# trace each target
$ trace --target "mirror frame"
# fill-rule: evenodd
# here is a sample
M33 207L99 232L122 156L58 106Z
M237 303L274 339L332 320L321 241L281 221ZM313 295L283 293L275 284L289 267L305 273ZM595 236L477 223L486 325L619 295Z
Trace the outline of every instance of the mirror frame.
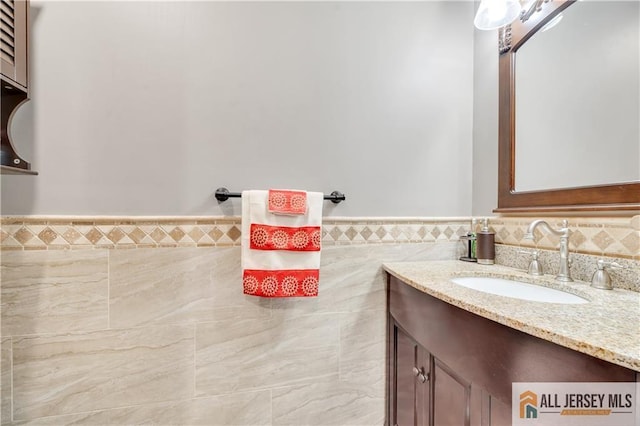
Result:
M577 0L535 0L539 10L532 14L523 22L520 18L499 30L499 105L498 194L498 208L493 210L498 213L515 212L546 211L592 211L615 210L640 210L640 182L631 182L569 188L516 192L515 187L515 91L516 53L523 44L548 22Z

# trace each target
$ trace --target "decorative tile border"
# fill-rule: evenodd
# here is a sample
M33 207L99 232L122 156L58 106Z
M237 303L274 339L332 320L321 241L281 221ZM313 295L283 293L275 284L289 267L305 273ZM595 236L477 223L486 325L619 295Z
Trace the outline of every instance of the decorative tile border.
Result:
M569 240L571 252L600 256L606 256L640 260L640 216L632 217L576 217L572 218L554 217L543 218L552 226L558 228L563 219L569 219L569 227L572 232ZM521 247L557 250L559 239L553 235L545 234L536 230L534 241L523 238L530 223L539 217L498 217L489 219L490 227L496 234L496 243Z
M4 250L30 250L96 248L204 247L240 245L240 217L28 217L4 217L0 219L0 247ZM365 217L361 218L325 218L323 225L323 245L373 244L384 243L413 243L443 241L456 241L470 229L470 217L430 218ZM640 260L640 216L630 217L569 218L569 225L571 229L570 248L572 252L600 256L606 256ZM554 236L537 232L535 241L523 239L527 228L534 217L494 217L489 220L490 227L496 234L496 243L524 248L557 249L558 241ZM553 226L558 226L563 218L559 217L544 218Z
M3 217L0 222L0 247L4 250L31 250L97 248L119 249L125 248L234 246L240 244L241 228L239 217L125 217L100 218L64 217ZM444 241L456 241L469 230L469 218L334 218L323 221L323 245L394 243L410 243Z
M199 246L226 246L239 244L240 230L239 222L229 219L205 219L171 218L163 219L141 218L55 218L22 217L24 218L3 218L0 235L2 249L58 249L81 248L125 248Z

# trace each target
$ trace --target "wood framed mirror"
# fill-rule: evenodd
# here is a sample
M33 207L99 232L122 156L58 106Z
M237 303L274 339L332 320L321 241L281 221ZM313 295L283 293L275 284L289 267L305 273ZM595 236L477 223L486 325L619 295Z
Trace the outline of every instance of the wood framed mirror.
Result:
M499 29L499 134L498 207L494 212L576 211L640 210L640 140L638 134L638 114L634 111L635 119L627 120L633 128L631 133L632 150L622 149L622 159L626 154L634 171L629 179L601 181L560 185L541 183L539 187L518 184L516 174L518 162L516 152L531 152L518 145L518 139L525 140L517 131L516 125L525 128L515 113L518 105L537 126L544 127L552 123L569 123L572 127L569 133L563 134L551 149L535 146L533 150L543 151L542 157L529 161L537 167L541 176L570 163L575 163L584 169L599 172L598 166L605 165L614 169L618 167L618 161L601 154L594 159L595 167L586 162L581 166L582 158L589 149L582 146L557 149L575 135L578 140L584 127L594 120L585 116L571 117L568 112L576 108L560 104L553 94L565 91L565 86L587 74L586 67L570 73L538 72L537 76L544 76L548 78L535 78L531 87L543 93L550 81L564 85L562 89L545 96L534 109L523 108L522 98L516 99L517 75L516 62L520 49L550 26L550 22L562 14L570 15L576 7L595 2L577 2L573 0L532 0L533 7L526 6L528 13L511 24ZM617 152L609 145L619 135L609 132L593 143L605 144L602 149ZM621 86L632 97L631 101L637 109L640 90L637 86ZM637 37L637 23L640 13L635 14L631 38ZM548 164L546 160L554 156L561 157L560 166ZM602 78L587 83L588 91L601 85ZM567 47L563 54L576 58L576 49ZM614 73L606 81L615 81L618 76L613 66ZM596 57L596 61L607 62L607 57ZM585 28L604 27L599 24L590 26L582 24ZM634 69L636 76L633 84L638 84L638 70ZM588 102L573 98L573 104ZM581 38L574 31L572 38ZM555 37L557 34L548 34L543 37ZM564 47L560 46L550 50L559 50ZM613 124L615 131L621 126ZM521 57L521 64L528 63ZM609 50L613 47L611 43L607 45ZM611 114L615 118L621 114ZM596 2L606 4L610 2ZM548 33L558 30L552 29Z

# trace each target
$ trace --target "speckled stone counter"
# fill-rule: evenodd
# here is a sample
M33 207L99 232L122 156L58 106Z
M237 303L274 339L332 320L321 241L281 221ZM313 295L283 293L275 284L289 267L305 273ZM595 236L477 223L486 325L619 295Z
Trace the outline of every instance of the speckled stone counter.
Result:
M621 289L603 290L592 288L586 282L562 283L555 281L553 276L533 277L522 271L498 265L482 265L458 261L389 262L382 265L386 271L414 288L460 308L507 326L557 344L640 372L640 293ZM590 301L585 304L563 304L528 301L486 293L461 286L451 282L451 277L478 276L504 278L542 285L575 294Z

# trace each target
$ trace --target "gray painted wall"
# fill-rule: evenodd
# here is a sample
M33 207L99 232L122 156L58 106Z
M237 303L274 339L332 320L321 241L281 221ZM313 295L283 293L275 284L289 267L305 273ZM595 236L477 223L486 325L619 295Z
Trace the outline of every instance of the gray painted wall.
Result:
M477 216L484 216L493 215L492 210L497 207L498 169L498 41L497 30L489 31L475 30L474 35L474 84L473 91L474 95L473 124L473 182L472 186L473 198L473 204L472 215Z
M129 2L49 2L34 0L33 13L31 100L17 112L12 130L19 151L41 174L37 177L2 176L2 215L56 214L89 215L202 215L239 214L238 200L221 206L211 197L216 187L226 186L233 191L252 188L296 188L329 192L337 188L347 194L348 201L336 207L327 205L324 214L338 216L452 216L471 214L474 32L472 23L475 6L470 2Z

